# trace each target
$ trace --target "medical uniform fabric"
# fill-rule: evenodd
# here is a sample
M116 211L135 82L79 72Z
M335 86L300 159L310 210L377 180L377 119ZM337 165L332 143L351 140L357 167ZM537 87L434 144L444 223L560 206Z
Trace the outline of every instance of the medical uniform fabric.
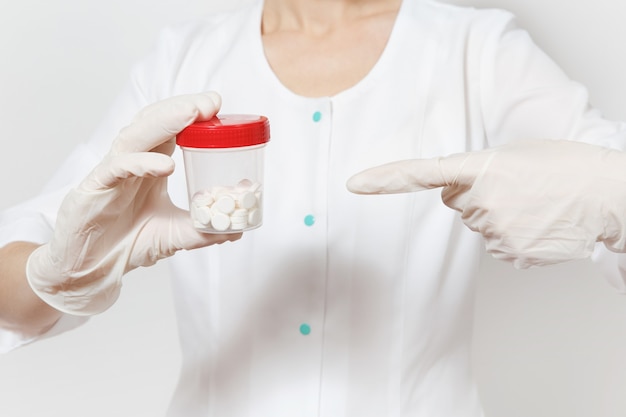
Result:
M270 119L272 138L266 149L264 225L236 242L177 254L170 260L183 360L179 383L168 416L241 416L478 417L483 415L471 370L470 355L474 294L482 244L480 236L465 227L456 213L442 204L438 190L387 196L357 196L346 191L345 182L353 174L371 166L400 159L432 157L485 148L518 139L539 138L571 139L623 148L626 134L623 124L606 121L588 105L586 89L571 80L518 28L509 12L448 6L434 1L404 1L386 49L374 67L358 84L332 97L307 98L292 93L279 82L264 57L260 29L262 3L164 30L153 53L134 69L131 81L92 140L79 148L48 187L50 191L76 183L88 171L86 163L72 164L72 160L95 162L105 153L117 132L144 105L174 95L214 90L223 95L222 113L264 114ZM51 191L4 214L0 236L3 244L17 239L45 242L51 232L59 194ZM182 157L176 152L177 168L168 185L174 203L187 207ZM5 351L32 340L7 332L0 333L0 346ZM61 331L76 324L66 316L52 331ZM302 325L311 330L306 336L299 331Z

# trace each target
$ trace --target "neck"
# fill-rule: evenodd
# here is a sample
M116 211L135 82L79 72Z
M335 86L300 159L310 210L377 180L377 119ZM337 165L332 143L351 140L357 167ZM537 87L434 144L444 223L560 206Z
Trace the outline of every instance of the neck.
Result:
M279 80L290 90L299 95L310 97L332 96L355 85L369 73L381 56L390 37L402 0L266 0L263 17L263 47L268 62Z
M342 25L383 13L396 12L399 8L402 0L265 0L263 16L263 33L267 34L279 31L296 31L308 33L312 35L323 35Z

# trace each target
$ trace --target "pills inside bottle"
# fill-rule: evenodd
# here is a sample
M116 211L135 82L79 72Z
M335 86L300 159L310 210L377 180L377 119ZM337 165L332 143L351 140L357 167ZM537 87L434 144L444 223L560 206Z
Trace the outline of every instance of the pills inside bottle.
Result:
M198 122L191 125L177 135L176 141L183 151L190 212L193 223L197 230L207 233L236 233L257 228L262 225L263 199L264 149L270 137L267 117L252 115L219 115L208 121Z

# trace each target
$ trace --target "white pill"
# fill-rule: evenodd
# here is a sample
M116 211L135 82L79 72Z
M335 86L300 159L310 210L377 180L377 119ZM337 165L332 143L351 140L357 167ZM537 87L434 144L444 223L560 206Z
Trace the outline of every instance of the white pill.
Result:
M231 218L247 218L248 214L248 210L246 209L239 208L235 210L234 210L232 214L231 213Z
M242 230L246 229L247 225L247 221L246 223L231 223L231 230Z
M212 194L210 192L206 191L199 191L201 192L196 193L192 199L192 203L198 206L209 206L214 203L214 198Z
M259 225L261 221L261 211L258 209L253 209L249 211L248 216L248 223L251 227Z
M237 203L238 207L245 209L250 209L257 205L257 199L254 193L245 191L237 196Z
M235 208L235 200L229 195L224 195L219 197L216 202L212 205L212 209L213 209L225 214L229 214L233 212Z
M241 230L245 229L248 225L247 218L239 219L237 219L231 218L231 229L234 230Z
M243 179L237 183L236 188L240 190L248 190L253 183L248 179Z
M221 213L214 213L211 220L211 226L217 231L223 231L227 230L230 226L230 218L227 214Z
M195 207L197 206L192 206L192 215L195 220L204 225L208 225L211 221L212 216L210 208L205 206Z
M242 229L246 227L248 223L248 210L244 209L236 209L230 216L231 223L231 227L238 230Z

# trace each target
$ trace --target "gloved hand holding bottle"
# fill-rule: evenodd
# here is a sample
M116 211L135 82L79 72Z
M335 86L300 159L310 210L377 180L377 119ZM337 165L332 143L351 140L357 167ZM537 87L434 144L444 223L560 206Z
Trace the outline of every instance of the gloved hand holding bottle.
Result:
M175 146L174 139L176 134L196 120L208 120L216 114L221 104L220 98L215 92L174 97L151 105L142 110L114 141L108 155L81 183L66 196L59 210L53 237L50 242L39 247L28 258L26 271L29 284L38 296L57 310L76 315L89 315L101 312L111 306L119 295L122 275L139 266L148 266L183 249L192 249L238 239L241 234L219 235L198 233L193 226L188 212L173 205L167 193L167 177L175 170L171 156Z
M495 148L430 159L398 161L365 170L349 179L347 185L350 191L360 194L381 194L409 192L442 187L442 199L446 205L460 212L463 221L470 229L480 233L486 241L486 250L496 258L512 262L518 268L551 264L590 256L597 242L603 242L611 251L626 252L626 153L606 148L573 141L533 140L515 142Z

